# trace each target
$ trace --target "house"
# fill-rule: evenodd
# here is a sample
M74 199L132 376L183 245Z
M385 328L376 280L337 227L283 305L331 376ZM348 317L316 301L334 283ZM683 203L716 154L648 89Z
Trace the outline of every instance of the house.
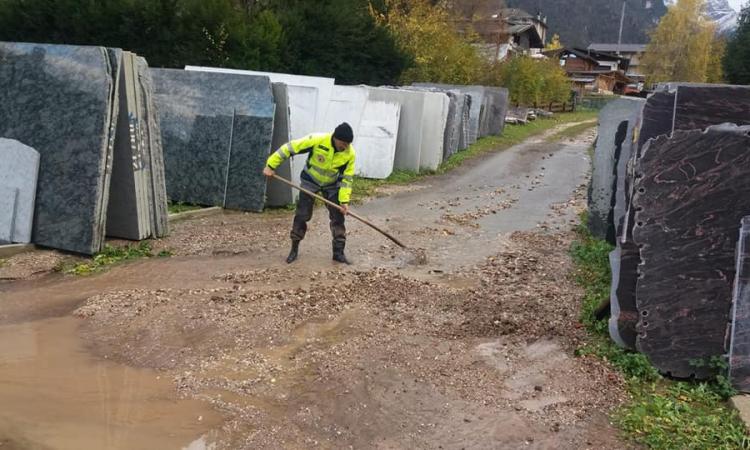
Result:
M512 55L523 54L534 56L539 55L546 44L547 32L546 18L540 13L534 16L518 8L502 8L497 12L486 17L473 20L463 19L458 25L458 29L464 33L471 31L477 34L481 42L476 45L487 58L494 61L501 61Z
M626 58L606 53L601 53L575 48L562 48L542 52L546 57L559 60L561 66L566 72L573 83L575 91L580 94L591 93L616 93L621 94L626 93L633 80L626 75L630 61Z
M602 54L607 54L620 56L629 60L629 64L626 75L637 83L642 87L642 84L645 80L645 75L642 70L641 66L641 62L646 49L646 44L617 44L593 43L588 46L588 50Z

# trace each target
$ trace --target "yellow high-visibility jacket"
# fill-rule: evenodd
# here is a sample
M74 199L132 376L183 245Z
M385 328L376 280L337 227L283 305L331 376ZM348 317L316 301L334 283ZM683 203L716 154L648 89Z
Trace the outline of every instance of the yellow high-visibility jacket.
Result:
M353 146L349 145L345 151L336 151L332 138L332 133L312 134L285 144L270 156L267 161L267 166L275 171L290 156L308 153L308 158L304 172L323 189L339 183L338 199L340 204L348 204L351 197L352 187L355 168L355 152Z

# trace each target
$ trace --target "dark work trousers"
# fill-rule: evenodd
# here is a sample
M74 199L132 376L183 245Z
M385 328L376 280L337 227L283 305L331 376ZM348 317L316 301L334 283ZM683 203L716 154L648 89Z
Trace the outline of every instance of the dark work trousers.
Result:
M290 236L293 241L301 241L305 236L307 229L307 223L312 217L315 199L307 194L300 192ZM329 211L330 227L333 239L332 242L333 252L335 253L344 251L346 239L345 218L344 214L336 208L326 205ZM301 186L306 189L313 192L318 193L328 200L336 204L339 204L338 198L339 186L334 186L323 188L302 178Z

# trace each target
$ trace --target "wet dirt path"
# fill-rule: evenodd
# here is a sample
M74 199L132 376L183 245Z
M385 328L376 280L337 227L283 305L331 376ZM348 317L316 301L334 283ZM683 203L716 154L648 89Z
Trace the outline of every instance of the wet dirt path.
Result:
M568 278L570 229L581 206L592 133L574 140L550 144L541 137L473 162L447 176L434 177L363 204L356 209L429 256L427 265L409 265L409 257L370 229L350 219L348 253L356 264L345 268L332 263L325 211L317 209L298 264L284 265L290 214L254 215L230 213L175 225L172 235L156 245L176 252L173 258L139 261L87 278L51 275L0 284L0 336L25 336L7 342L36 342L21 360L0 345L0 380L0 402L37 404L47 401L76 411L71 429L92 438L68 442L65 429L51 425L36 433L28 423L52 424L50 417L34 417L20 407L6 419L13 431L0 428L0 440L20 448L203 448L491 448L622 448L605 417L623 394L615 375L600 363L572 355L581 331L575 327L579 293ZM52 364L58 351L84 379L108 380L111 392L88 392L87 402L75 402L79 386L91 386L93 382L59 382L40 376L24 384L16 374L44 372L37 364ZM122 410L124 403L134 412L104 426L91 410ZM123 440L130 425L141 440ZM139 390L129 389L123 379L138 380ZM158 428L171 431L164 437L152 431ZM55 395L65 385L69 397ZM143 417L163 418L148 424ZM39 393L34 402L25 395Z

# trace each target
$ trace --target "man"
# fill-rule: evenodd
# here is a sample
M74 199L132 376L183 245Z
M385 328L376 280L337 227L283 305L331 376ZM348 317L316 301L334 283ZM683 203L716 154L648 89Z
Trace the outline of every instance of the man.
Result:
M345 220L351 195L354 172L355 152L351 144L354 138L351 126L342 122L333 133L319 134L312 134L285 144L269 157L263 172L267 177L273 176L278 166L293 155L308 154L306 166L301 175L301 186L310 191L321 194L326 199L340 205L340 209L328 206L332 236L333 260L341 263L350 264L344 253L346 238ZM291 232L292 247L286 261L290 264L297 259L300 241L304 239L307 229L307 223L312 217L314 198L301 192L299 198Z

